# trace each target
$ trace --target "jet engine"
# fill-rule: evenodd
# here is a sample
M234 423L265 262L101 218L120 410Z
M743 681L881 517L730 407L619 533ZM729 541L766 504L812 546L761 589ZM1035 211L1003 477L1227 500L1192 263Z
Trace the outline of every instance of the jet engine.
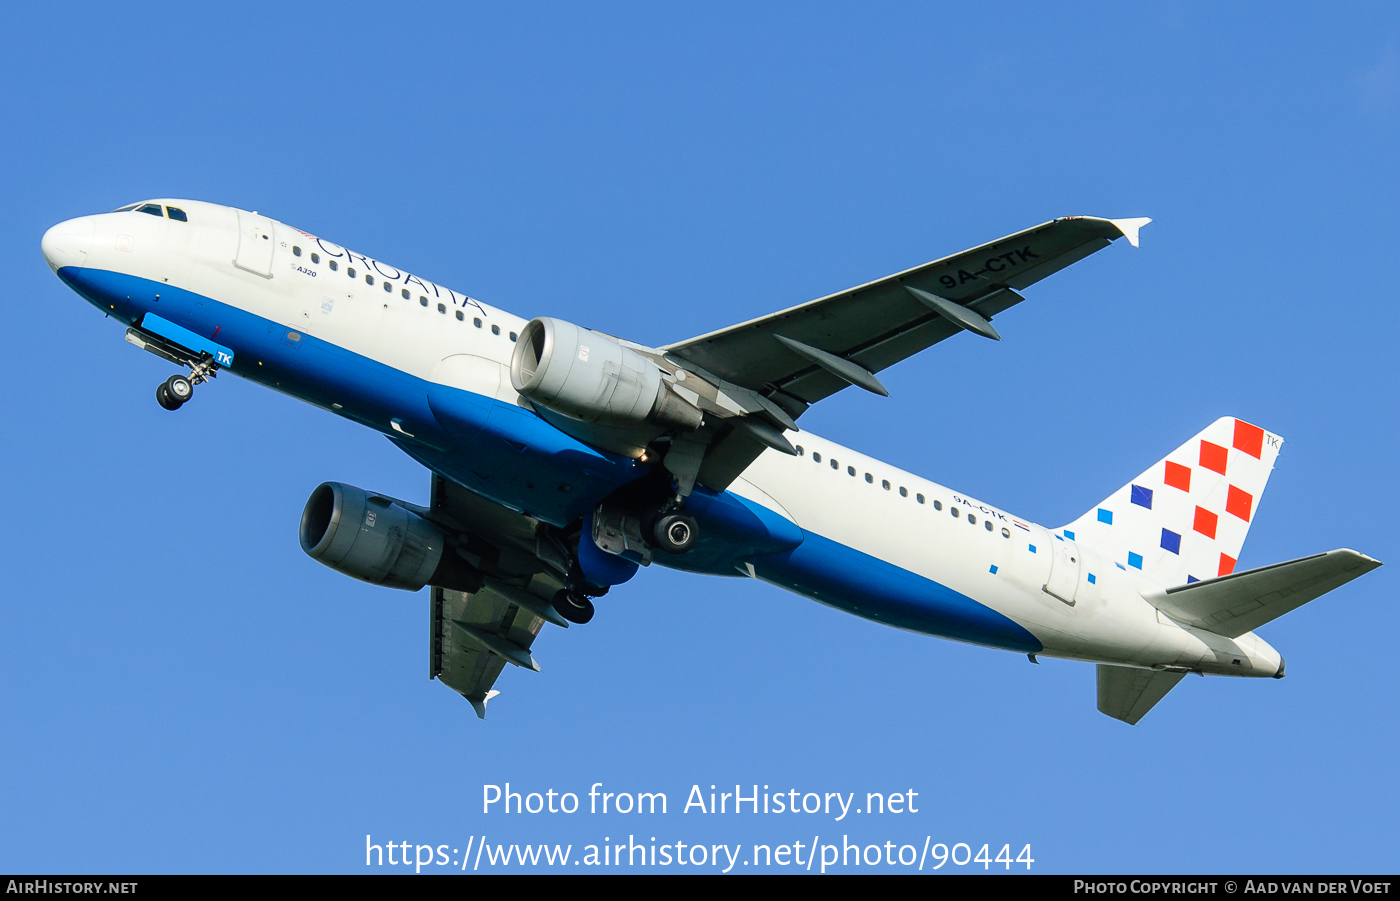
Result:
M426 584L469 592L481 589L481 575L448 548L442 531L403 502L370 493L351 485L327 481L313 491L304 509L299 527L300 546L309 556L339 572L376 585L417 592Z
M659 367L640 353L613 338L558 319L536 317L522 331L511 361L511 380L516 391L533 402L562 415L582 421L621 426L649 424L695 431L703 422L702 410L679 394Z

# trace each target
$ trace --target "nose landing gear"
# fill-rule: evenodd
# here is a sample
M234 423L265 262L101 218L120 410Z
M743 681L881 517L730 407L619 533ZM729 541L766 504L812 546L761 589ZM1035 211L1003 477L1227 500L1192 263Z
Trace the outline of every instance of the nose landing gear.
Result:
M171 377L157 387L156 392L157 401L162 408L173 411L177 409L192 397L193 386L189 378L178 374Z
M172 411L177 410L192 398L194 385L213 379L216 375L217 368L212 357L207 353L191 366L192 371L189 377L179 374L173 375L156 388L156 400L162 408Z

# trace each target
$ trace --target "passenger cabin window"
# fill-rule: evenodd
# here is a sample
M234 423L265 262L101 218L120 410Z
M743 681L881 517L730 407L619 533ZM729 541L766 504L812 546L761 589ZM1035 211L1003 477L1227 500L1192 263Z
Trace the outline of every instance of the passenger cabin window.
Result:
M1001 529L1001 533L1004 538L1009 539L1011 536L1010 530L1004 527Z
M347 276L353 279L356 278L356 270L352 267L347 267Z
M496 325L491 325L491 331L493 335L500 335L500 328Z
M438 303L437 306L438 311L441 315L446 313L446 306L442 303Z
M988 520L984 520L984 526L985 530L990 532L994 530L992 522Z
M428 307L428 301L426 297L420 295L419 300L420 306L424 307Z
M509 332L509 340L512 342L516 342L518 339L518 335L514 332Z
M372 286L374 283L374 277L369 274L365 274L365 280L366 284Z
M925 504L925 497L921 494L916 494L916 499L919 504ZM938 506L937 502L935 502L935 508L939 507Z
M943 508L941 501L935 500L933 504L935 510L941 511ZM919 497L921 498L920 502L922 502L922 496Z
M337 271L339 267L337 260L329 260L329 266L332 271Z
M815 452L811 455L814 462L821 463L822 459L820 452Z
M907 488L901 486L899 489L899 493L901 497L908 497L908 493Z
M300 247L294 245L292 249L294 257L299 257L302 255L302 251Z
M320 259L318 254L314 252L310 254L310 258L313 263L319 263Z
M967 517L969 524L975 525L977 521L974 514L969 513Z
M805 454L803 446L799 445L796 445L795 448L798 456L804 456Z
M137 211L163 218L164 216L161 206L158 204L145 204L136 209Z
M885 490L891 490L891 483L887 480L882 480L882 488Z
M848 475L854 477L856 474L856 469L852 466L848 466L847 469Z
M387 281L383 282L383 286L385 293L392 293L393 288L391 283Z
M839 464L836 459L832 458L830 461L830 467L834 470L839 470Z
M464 321L465 318L463 312L459 310L455 311L455 316L458 321Z
M865 481L869 484L873 484L873 476L869 473L865 473Z
M483 325L482 320L479 318L474 318L473 321L475 327L480 329Z
M181 209L173 207L167 207L167 213L169 218L176 221L187 222L188 218L185 212Z
M954 507L949 509L951 514L954 518L960 518L960 512L958 508Z

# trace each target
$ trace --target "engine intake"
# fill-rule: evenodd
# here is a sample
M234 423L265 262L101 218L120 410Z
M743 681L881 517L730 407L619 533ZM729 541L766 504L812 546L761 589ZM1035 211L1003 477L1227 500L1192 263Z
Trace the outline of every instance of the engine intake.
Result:
M704 414L694 405L677 394L652 361L613 338L552 317L531 319L522 331L511 361L511 377L514 388L523 396L559 414L582 421L626 426L646 423L694 431L702 424Z
M315 489L308 500L300 520L299 535L301 547L309 556L339 572L373 584L412 591L420 590L425 584L469 592L480 589L482 576L454 553L445 553L446 538L438 527L399 502L343 483L325 482Z

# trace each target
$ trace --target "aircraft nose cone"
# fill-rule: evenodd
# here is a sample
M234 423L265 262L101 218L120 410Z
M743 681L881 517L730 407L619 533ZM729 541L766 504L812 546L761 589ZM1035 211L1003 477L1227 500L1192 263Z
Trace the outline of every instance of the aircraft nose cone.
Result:
M82 217L59 223L48 230L41 239L41 251L50 268L56 273L64 267L84 267L94 231L95 221L89 217Z

